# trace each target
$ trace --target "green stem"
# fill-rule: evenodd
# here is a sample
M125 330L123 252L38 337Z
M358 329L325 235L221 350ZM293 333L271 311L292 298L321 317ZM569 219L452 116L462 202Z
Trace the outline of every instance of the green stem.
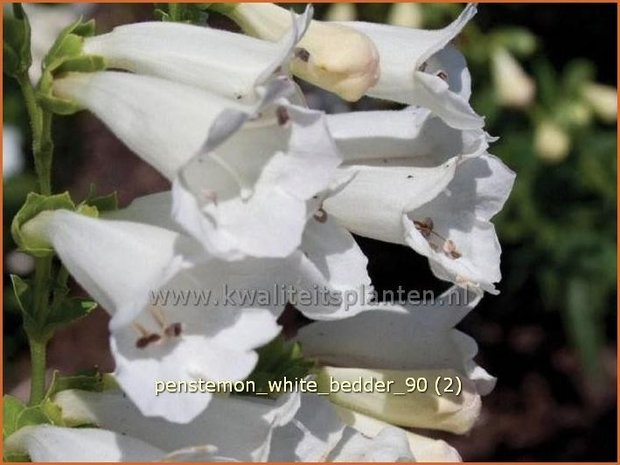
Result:
M46 387L45 373L46 371L46 350L47 340L41 341L36 339L30 338L31 368L32 368L31 381L31 387L29 405L37 405L44 399Z
M52 257L45 257L36 259L33 291L34 295L33 311L38 327L28 333L31 357L31 389L29 405L35 405L43 399L45 392L46 346L49 338L41 330L45 324L50 305L50 289ZM44 195L50 195L52 191L51 186L51 170L53 154L52 129L52 114L38 106L35 91L26 72L16 78L21 89L29 116L31 125L33 145L33 155L40 193Z

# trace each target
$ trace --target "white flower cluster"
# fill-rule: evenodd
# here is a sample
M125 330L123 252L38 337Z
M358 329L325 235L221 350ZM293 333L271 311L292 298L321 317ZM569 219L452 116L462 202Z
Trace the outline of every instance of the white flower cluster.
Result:
M334 461L459 460L458 453L445 443L407 431L399 427L421 427L463 433L471 429L480 412L480 397L492 391L495 379L473 362L477 343L453 328L500 279L500 248L491 219L501 209L512 187L515 175L487 150L492 139L483 131L483 120L469 105L471 82L464 58L450 43L477 11L469 4L456 21L443 29L433 31L358 22L334 23L313 21L311 6L300 16L271 4L239 4L226 12L246 34L171 22L130 24L84 40L83 52L103 57L109 70L90 73L70 72L52 82L54 97L76 103L93 113L134 152L172 182L171 190L136 199L129 207L94 218L66 210L44 211L25 225L50 245L76 280L111 316L110 343L116 364L115 378L123 391L87 392L68 390L55 395L66 424L90 424L99 428L25 427L10 437L5 447L26 451L34 461ZM221 396L210 393L155 393L157 380L192 380L233 381L246 379L257 365L257 350L281 333L277 320L285 308L283 302L222 304L220 289L271 289L275 283L302 291L323 288L336 295L371 290L366 258L350 233L408 246L428 258L433 274L454 284L436 303L415 306L368 304L361 295L357 305L300 300L291 302L308 318L319 321L301 329L297 336L306 355L318 359L322 375L342 382L359 376L385 380L458 379L459 390L412 392L400 397L391 393L284 393L275 400L250 396ZM374 111L329 115L308 108L292 74L353 101L365 95L409 105L401 111ZM173 303L154 305L149 296L160 289L211 290L216 298L206 306Z

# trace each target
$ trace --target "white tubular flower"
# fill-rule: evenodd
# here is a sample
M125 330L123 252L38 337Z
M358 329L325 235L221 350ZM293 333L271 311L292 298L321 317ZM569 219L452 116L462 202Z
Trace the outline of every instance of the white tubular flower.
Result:
M298 44L295 58L291 63L290 68L294 75L320 87L335 93L346 100L355 101L362 97L379 79L379 57L375 45L366 35L351 28L340 24L316 21L312 21L305 35ZM271 41L279 41L291 24L290 12L286 9L270 3L241 3L224 12L239 25L244 32L252 36Z
M490 219L501 209L512 187L515 175L497 159L485 153L490 139L483 130L458 130L451 128L428 111L408 109L394 112L361 112L328 116L328 125L345 160L340 171L355 175L351 181L326 199L323 204L325 211L354 233L379 240L408 245L429 258L433 271L439 277L453 282L478 284L488 291L494 291L493 283L500 280L499 262L501 250Z
M147 22L118 26L111 33L86 38L83 47L84 53L103 56L108 67L128 70L141 74L156 76L206 89L235 100L250 102L258 98L257 89L276 73L282 71L286 72L293 49L304 33L312 17L312 9L310 6L303 15L298 16L294 23L289 20L288 29L277 44L226 31L172 22Z
M439 429L459 433L468 432L478 417L481 403L480 396L488 394L494 387L495 379L472 361L478 350L474 340L453 328L480 301L480 294L454 286L431 305L411 306L379 306L376 311L366 312L345 320L314 323L301 329L297 337L307 356L316 357L324 367L319 378L319 386L328 392L331 401L346 408L401 426ZM344 381L363 385L371 382L375 388L352 391L342 386ZM438 378L441 396L436 394ZM388 381L393 382L388 389Z
M27 452L33 461L99 461L103 459L110 461L266 461L271 451L271 438L274 430L290 421L299 407L299 394L282 395L277 401L255 398L234 396L226 397L216 396L205 411L190 423L181 425L143 416L130 401L118 391L98 393L74 390L69 390L58 393L53 401L61 408L63 420L70 425L95 425L103 429L42 426L22 429L7 441L7 445L11 450Z
M267 343L281 331L269 302L258 308L253 301L225 299L223 295L237 289L246 290L266 286L259 283L260 279L279 279L277 273L286 270L284 262L274 260L241 262L236 264L206 259L199 244L178 232L153 225L121 220L94 219L64 210L43 213L24 224L23 229L51 245L76 281L112 314L111 329L111 347L116 363L116 375L120 385L145 415L164 417L171 421L182 423L190 421L208 405L212 397L211 393L189 394L156 393L154 387L156 380L195 380L201 378L216 381L232 381L244 379L252 372L258 358L254 349ZM167 296L166 291L178 291L177 295Z
M531 104L535 95L536 85L532 78L527 75L519 63L506 49L500 47L495 49L492 55L492 67L495 90L499 103L508 107L525 108Z
M176 177L178 170L200 150L204 143L209 130L224 110L235 110L253 116L263 106L292 91L291 83L282 79L273 81L258 104L249 105L234 101L198 88L160 78L120 72L105 71L94 73L70 73L65 77L54 81L53 87L55 96L76 102L96 115L122 141L134 152L172 181ZM235 121L221 120L220 126L232 125L239 124Z
M476 4L469 4L455 21L443 29L431 31L379 24L359 22L346 22L341 24L355 29L367 35L375 44L379 52L381 73L378 82L367 91L367 95L410 105L419 105L430 109L453 127L463 129L481 128L485 122L469 105L471 79L464 57L449 44L476 13Z
M236 260L246 257L286 257L299 246L308 211L308 201L329 186L341 157L330 136L322 113L290 105L281 97L292 91L291 82L286 79L273 80L257 104L250 106L234 102L195 88L157 78L123 73L104 72L91 75L73 75L54 83L56 95L77 101L102 119L126 145L173 182L173 214L175 219L213 255L228 260ZM264 114L257 120L259 112Z

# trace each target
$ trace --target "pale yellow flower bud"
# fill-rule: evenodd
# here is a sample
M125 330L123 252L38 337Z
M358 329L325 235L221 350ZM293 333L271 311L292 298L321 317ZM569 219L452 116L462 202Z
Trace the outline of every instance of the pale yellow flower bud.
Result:
M346 26L326 22L312 21L306 33L298 44L295 58L291 61L290 70L296 76L320 87L335 93L347 101L355 101L362 97L368 89L376 84L379 78L379 55L373 42L364 34ZM287 9L266 3L241 3L227 13L241 28L244 32L255 37L271 41L278 41L291 25L291 14Z
M605 122L612 123L617 120L617 91L615 87L593 83L585 86L583 92L584 97L598 117Z
M509 107L520 108L524 108L530 105L533 100L535 93L535 83L524 71L518 61L508 52L504 48L499 48L492 54L492 71L496 94L500 104Z
M555 123L550 121L543 121L536 129L534 144L537 154L544 160L552 162L559 162L566 158L570 150L571 146L570 136L559 126Z
M458 433L465 433L473 426L480 413L481 401L474 383L466 377L451 369L427 370L389 370L328 367L322 368L318 378L319 389L323 392L329 392L329 398L335 404L398 426L438 429Z
M330 21L355 21L357 17L355 5L350 3L335 3L330 5L325 15L325 20Z
M397 26L413 28L420 28L423 24L423 14L421 5L416 3L394 3L390 8L388 15L387 22L392 25Z

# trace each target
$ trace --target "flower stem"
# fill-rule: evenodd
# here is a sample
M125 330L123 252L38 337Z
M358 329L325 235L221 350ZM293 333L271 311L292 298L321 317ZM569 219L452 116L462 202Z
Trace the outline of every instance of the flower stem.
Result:
M46 383L45 377L46 369L46 350L47 340L41 341L29 337L31 360L31 387L29 405L37 405L42 401L45 395Z
M31 389L29 405L36 405L42 400L45 394L46 348L49 337L41 331L45 324L49 307L52 257L45 257L36 259L33 291L34 295L32 311L39 328L27 332L30 347L31 361ZM52 129L52 114L40 107L36 99L35 91L26 72L16 77L21 89L29 116L32 134L34 163L38 181L39 192L44 195L50 195L52 191L51 186L51 170L53 154Z

